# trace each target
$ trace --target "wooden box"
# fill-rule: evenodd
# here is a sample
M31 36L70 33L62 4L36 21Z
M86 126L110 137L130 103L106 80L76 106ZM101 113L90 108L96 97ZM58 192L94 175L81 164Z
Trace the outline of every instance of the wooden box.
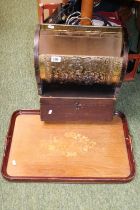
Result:
M41 119L42 121L53 122L67 122L65 121L72 122L90 122L107 121L111 121L113 118L115 107L115 103L116 99L115 94L115 90L113 87L109 86L96 86L98 85L89 88L85 87L81 87L78 89L67 88L63 88L59 89L59 88L52 89L52 88L48 89L46 94L40 98L40 111Z

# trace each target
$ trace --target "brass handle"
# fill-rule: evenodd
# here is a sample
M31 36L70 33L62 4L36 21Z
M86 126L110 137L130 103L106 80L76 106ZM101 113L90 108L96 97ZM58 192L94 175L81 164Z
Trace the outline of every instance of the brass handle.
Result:
M76 110L80 110L82 108L82 104L78 102L75 103L76 109Z

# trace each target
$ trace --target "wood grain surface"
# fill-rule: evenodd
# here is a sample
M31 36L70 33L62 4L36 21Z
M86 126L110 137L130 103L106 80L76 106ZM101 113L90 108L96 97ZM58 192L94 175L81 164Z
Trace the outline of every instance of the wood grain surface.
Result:
M116 116L113 121L109 123L87 124L49 124L41 122L39 115L19 115L16 120L7 167L7 173L9 176L26 177L102 177L128 177L130 173L130 169L124 134L121 118Z
M82 98L79 94L79 98L73 97L64 97L66 98L60 97L41 97L40 100L40 113L41 119L42 121L53 122L68 122L66 121L73 122L78 122L82 123L86 122L95 122L99 121L101 122L108 121L112 121L114 113L115 106L115 102L116 100L114 94L112 94L112 98L108 92L108 98L94 98L93 96L90 98L86 97Z

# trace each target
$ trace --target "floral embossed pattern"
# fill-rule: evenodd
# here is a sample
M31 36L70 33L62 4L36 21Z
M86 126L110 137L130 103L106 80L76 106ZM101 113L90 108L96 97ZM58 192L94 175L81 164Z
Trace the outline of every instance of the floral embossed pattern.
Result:
M123 58L119 57L101 56L96 56L88 57L84 56L80 57L76 56L59 56L59 63L57 60L52 62L52 56L50 55L41 54L39 57L40 67L40 75L41 79L45 80L49 83L58 83L62 84L71 83L89 85L93 85L94 83L105 84L116 84L120 82L121 75L123 62Z

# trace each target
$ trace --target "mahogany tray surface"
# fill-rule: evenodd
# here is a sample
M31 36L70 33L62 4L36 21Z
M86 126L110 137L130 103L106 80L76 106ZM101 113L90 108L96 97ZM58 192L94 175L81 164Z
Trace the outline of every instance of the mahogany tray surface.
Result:
M89 123L79 124L81 123L45 123L40 120L40 110L20 110L13 113L10 124L5 144L5 148L2 166L2 174L7 180L14 181L46 181L50 182L52 181L61 182L100 183L127 182L132 180L135 174L135 165L132 150L132 144L125 116L119 113L115 113L113 121L109 122Z

